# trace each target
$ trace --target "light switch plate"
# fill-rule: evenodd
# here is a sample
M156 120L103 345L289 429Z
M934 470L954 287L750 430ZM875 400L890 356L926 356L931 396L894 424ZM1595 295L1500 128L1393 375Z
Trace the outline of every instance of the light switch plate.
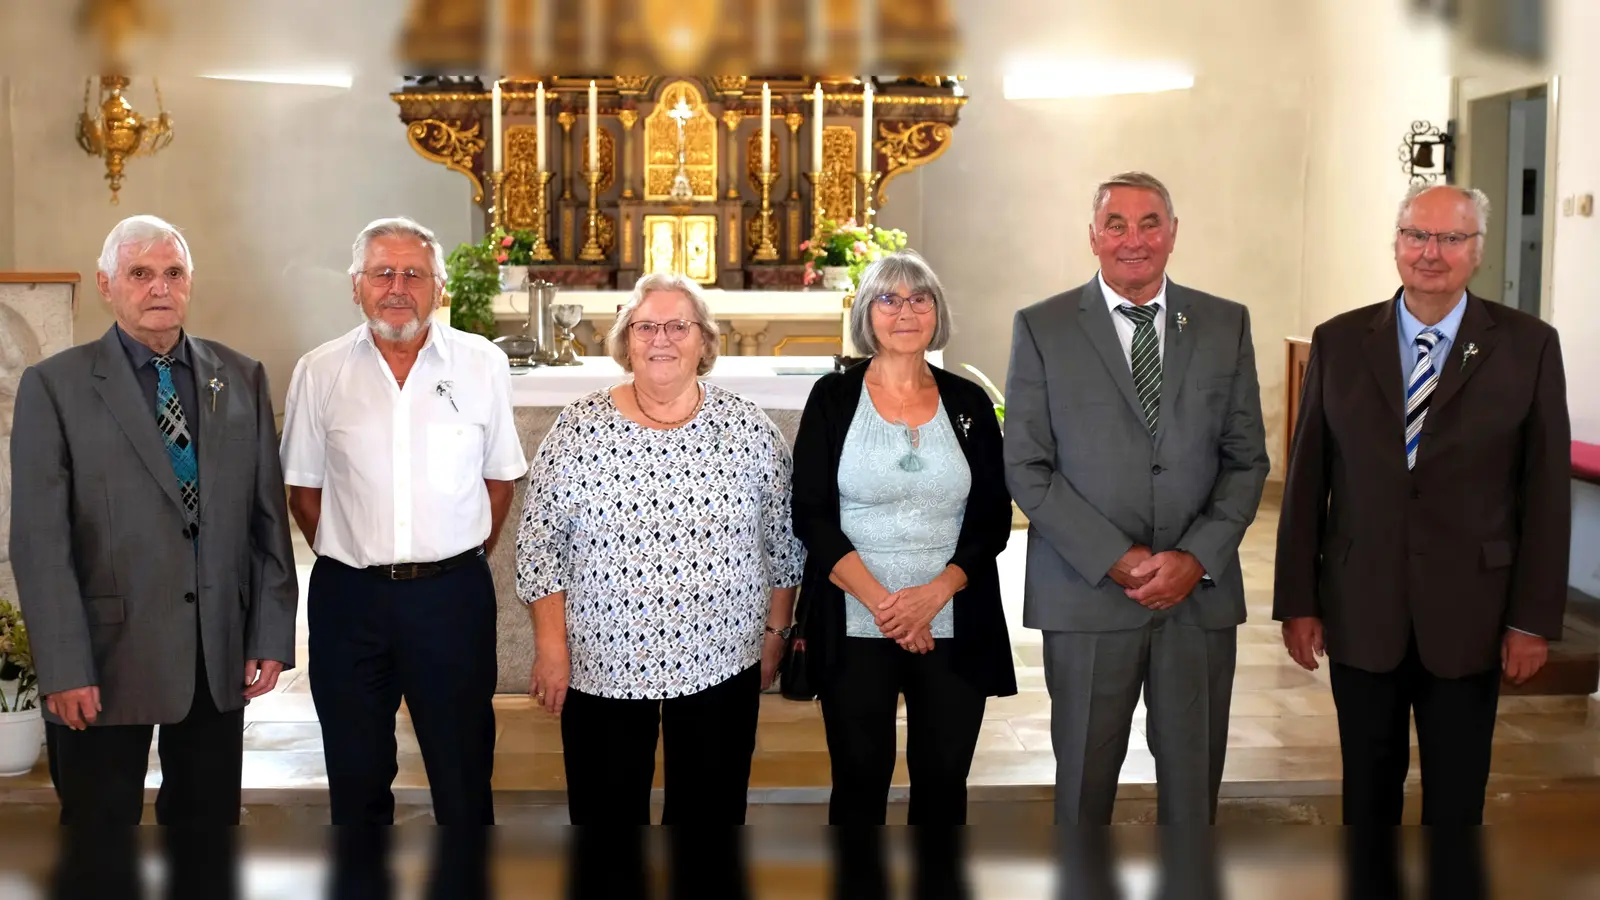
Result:
M1573 215L1574 211L1574 198L1571 196L1562 199L1562 215L1569 217Z

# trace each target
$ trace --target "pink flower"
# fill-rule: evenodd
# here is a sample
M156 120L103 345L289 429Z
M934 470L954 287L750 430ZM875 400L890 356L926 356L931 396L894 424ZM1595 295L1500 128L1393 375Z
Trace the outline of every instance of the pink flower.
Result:
M506 235L501 242L501 247L511 247L514 243L514 237L511 235Z
M865 243L861 241L857 241L853 246L853 251L858 254L865 255L868 249Z
M505 264L509 258L508 254L502 253L496 256L497 262L501 264Z
M809 249L811 241L807 240L800 243L799 249L805 250Z

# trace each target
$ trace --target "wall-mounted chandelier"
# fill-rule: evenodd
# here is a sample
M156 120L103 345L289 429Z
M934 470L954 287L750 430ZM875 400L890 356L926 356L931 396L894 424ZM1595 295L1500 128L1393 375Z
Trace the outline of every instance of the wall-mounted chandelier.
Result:
M165 147L173 140L172 119L165 110L158 81L152 78L158 111L152 119L136 112L123 93L132 81L123 75L104 75L99 77L98 115L90 105L90 95L94 88L95 78L87 79L84 98L84 108L78 123L77 136L80 146L91 155L103 158L111 191L111 204L118 204L126 159L130 157L152 155Z

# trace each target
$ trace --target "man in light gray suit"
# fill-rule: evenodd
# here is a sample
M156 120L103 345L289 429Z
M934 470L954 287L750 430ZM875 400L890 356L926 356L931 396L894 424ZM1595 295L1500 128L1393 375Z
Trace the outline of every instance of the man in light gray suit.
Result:
M119 223L105 240L96 281L117 322L101 339L53 355L24 372L18 391L12 440L14 522L10 548L23 614L29 628L40 690L45 699L50 771L60 799L62 825L137 824L141 818L152 727L159 724L162 779L155 816L162 825L218 826L239 823L243 718L246 700L272 690L281 671L293 665L297 591L269 386L262 364L217 343L184 334L193 271L187 243L174 227L152 216L136 216Z
M1146 734L1156 765L1160 823L1212 823L1224 759L1235 654L1235 629L1246 617L1237 547L1257 510L1268 465L1248 312L1242 305L1173 284L1164 273L1178 231L1170 195L1160 181L1144 173L1123 173L1096 190L1089 239L1102 269L1089 283L1021 310L1016 317L1008 380L1005 443L1008 486L1029 522L1024 624L1043 630L1046 677L1052 700L1052 738L1057 765L1055 820L1060 824L1109 824L1140 690L1147 705Z

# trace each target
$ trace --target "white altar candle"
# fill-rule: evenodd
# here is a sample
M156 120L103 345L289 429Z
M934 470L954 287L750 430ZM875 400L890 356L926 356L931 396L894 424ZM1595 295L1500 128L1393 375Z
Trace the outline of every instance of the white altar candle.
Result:
M501 171L501 140L499 136L501 132L501 122L499 122L499 87L499 78L494 78L494 98L489 101L493 104L494 136L494 166L490 171Z
M770 140L771 118L771 94L769 84L764 83L762 90L762 106L761 154L762 163L761 170L764 176L769 175L771 166Z
M873 114L874 92L869 81L864 85L863 98L863 128L861 172L871 172L874 168L873 137Z
M591 80L589 87L588 101L589 105L589 170L591 174L598 174L598 107L596 82Z
M816 83L814 90L812 141L812 171L817 172L822 171L823 157L823 130L824 108L823 94L820 83Z
M546 171L546 99L544 87L542 81L537 84L536 93L536 118L537 170L540 174Z

